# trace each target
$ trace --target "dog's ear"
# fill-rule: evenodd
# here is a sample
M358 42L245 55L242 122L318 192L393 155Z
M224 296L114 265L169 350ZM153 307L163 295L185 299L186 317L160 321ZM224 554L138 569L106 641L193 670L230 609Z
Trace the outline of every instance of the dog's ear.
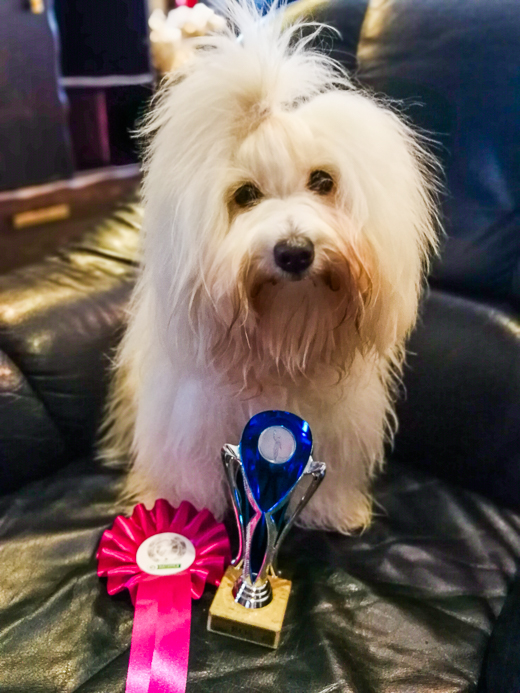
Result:
M340 203L349 222L345 240L346 245L354 244L370 275L371 285L370 298L365 308L364 322L372 334L376 335L379 348L384 352L394 344L402 341L415 324L419 297L430 258L437 250L439 229L436 204L437 172L435 161L423 149L417 136L403 120L386 106L359 92L346 90L320 95L301 109L301 114L307 121L339 171Z

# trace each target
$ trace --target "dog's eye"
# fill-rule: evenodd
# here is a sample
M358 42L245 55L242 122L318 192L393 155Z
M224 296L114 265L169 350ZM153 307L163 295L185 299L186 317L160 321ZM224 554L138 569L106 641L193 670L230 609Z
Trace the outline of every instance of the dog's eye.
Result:
M330 193L334 186L334 181L332 177L328 172L321 170L316 170L311 173L308 184L308 189L321 195L326 195Z
M238 188L235 192L233 198L236 204L241 207L246 207L252 205L262 198L262 193L253 183L247 183Z

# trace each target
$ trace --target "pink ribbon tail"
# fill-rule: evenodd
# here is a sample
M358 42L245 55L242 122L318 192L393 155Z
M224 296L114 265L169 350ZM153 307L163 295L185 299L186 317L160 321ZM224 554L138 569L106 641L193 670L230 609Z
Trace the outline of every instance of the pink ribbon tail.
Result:
M177 575L167 576L152 580L145 580L139 583L135 604L135 614L126 689L126 693L184 693L186 689L190 636L191 614L191 578L188 571Z

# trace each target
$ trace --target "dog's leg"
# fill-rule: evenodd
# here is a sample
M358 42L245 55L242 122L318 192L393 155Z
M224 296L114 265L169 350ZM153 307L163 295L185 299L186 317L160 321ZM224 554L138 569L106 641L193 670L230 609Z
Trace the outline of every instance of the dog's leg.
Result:
M306 403L310 408L308 419L311 424L315 446L313 455L314 459L325 462L327 466L326 477L301 517L301 525L327 528L347 533L368 527L372 518L372 500L370 487L373 476L380 469L384 454L384 444L388 431L387 422L391 408L387 384L375 370L368 378L365 372L362 382L352 380L342 387L341 398L334 397L334 393L328 390L330 404Z
M222 441L236 442L239 438L242 422L234 422L239 412L234 410L224 393L213 385L210 378L184 372L182 378L171 372L166 365L162 368L156 363L154 375L149 378L141 393L137 414L135 436L136 457L128 478L128 490L134 499L150 505L158 498L165 498L175 506L184 500L192 502L198 509L207 508L221 519L228 504L228 490L225 485L223 469L218 456Z

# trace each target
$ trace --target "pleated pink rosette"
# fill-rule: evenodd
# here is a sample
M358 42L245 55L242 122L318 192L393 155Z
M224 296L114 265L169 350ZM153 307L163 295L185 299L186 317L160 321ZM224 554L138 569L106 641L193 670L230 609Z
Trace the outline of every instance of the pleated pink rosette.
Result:
M189 502L182 502L177 510L165 500L158 500L150 512L141 504L136 506L130 518L118 516L111 529L104 532L97 552L98 576L107 578L107 593L113 595L125 589L129 591L135 610L126 693L180 693L185 691L188 667L191 615L191 600L202 596L206 582L218 586L230 558L230 544L224 525L217 522L208 510L197 511ZM142 543L152 536L164 533L176 533L189 540L195 548L195 557L190 567L173 575L153 575L141 569L136 561L137 552Z

